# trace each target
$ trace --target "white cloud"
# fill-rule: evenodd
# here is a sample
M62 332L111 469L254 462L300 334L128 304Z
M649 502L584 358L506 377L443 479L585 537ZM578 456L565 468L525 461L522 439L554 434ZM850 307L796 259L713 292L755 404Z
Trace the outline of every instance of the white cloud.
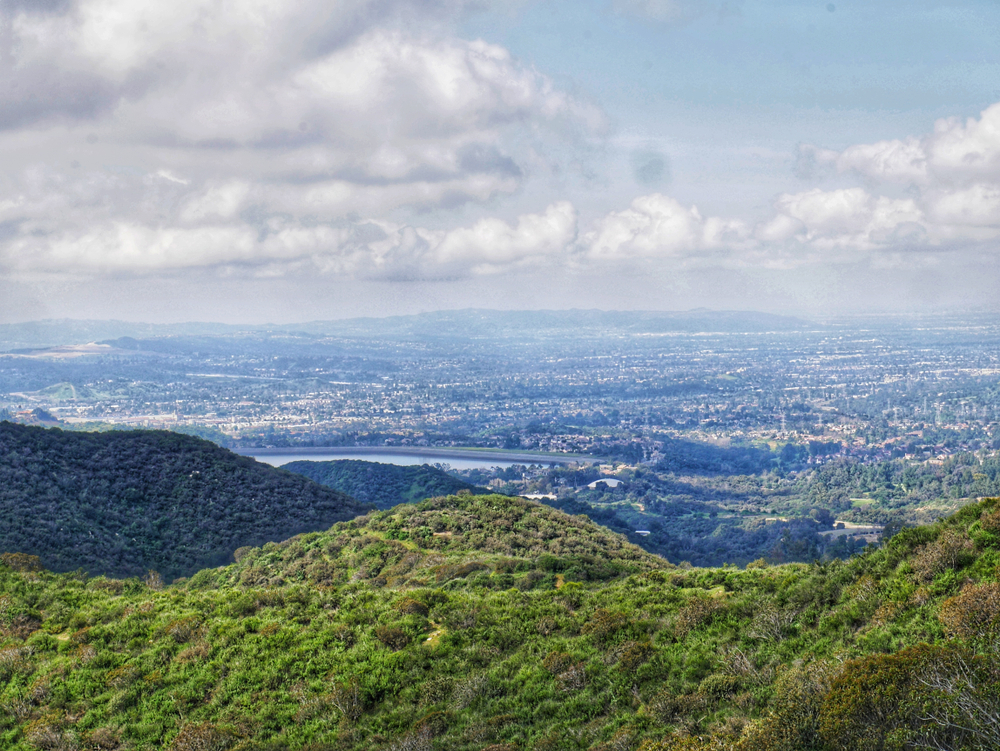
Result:
M933 172L940 176L969 180L988 178L994 180L1000 179L1000 102L984 110L978 120L970 118L964 122L957 118L937 121L932 135L925 139L925 148Z
M207 186L197 194L191 196L186 200L179 213L180 221L186 223L196 223L208 220L231 219L237 216L241 210L245 207L251 192L251 187L248 183L241 181L230 181L223 184Z
M931 133L851 146L838 153L808 145L799 148L800 173L814 178L830 167L842 174L856 174L866 179L870 189L855 188L830 191L816 190L782 196L776 201L777 217L757 228L758 239L792 239L818 247L866 249L889 248L904 250L920 247L944 251L976 245L1000 238L1000 103L983 110L979 118L937 120ZM907 186L909 197L877 195L876 190L898 193L899 186Z
M487 273L527 264L544 264L560 258L575 240L577 229L576 211L569 202L559 202L548 207L544 214L530 214L519 217L516 225L512 226L496 219L483 219L470 228L455 230L447 234L441 243L433 250L432 257L436 263L448 267L456 265L467 266L477 273Z
M832 152L824 152L832 155L839 171L853 171L869 177L922 183L928 179L928 161L924 146L919 139L912 137L901 140L892 140L849 147L839 156Z
M913 199L897 199L873 195L861 187L829 191L815 189L795 194L782 194L775 202L775 216L755 227L754 236L765 248L787 249L794 245L804 250L823 251L827 260L836 260L829 251L843 251L851 254L900 247L911 249L928 244L928 226L923 213Z
M303 149L323 171L351 168L377 178L400 179L420 168L449 171L459 169L461 147L479 142L496 144L500 128L524 122L578 118L599 123L599 113L577 103L536 72L517 63L506 49L479 41L425 37L397 30L375 29L332 52L279 75L237 82L219 81L217 90L206 92L201 78L124 106L123 117L155 134L167 124L170 136L192 145L272 149L278 147Z
M936 121L932 132L919 137L912 136L852 146L839 153L806 145L800 148L800 154L821 164L835 164L838 171L855 173L877 181L912 183L922 186L927 185L1000 180L1000 102L984 110L978 119L947 118Z
M228 218L232 196L241 193L241 186L223 186L202 196L193 213L200 219L216 219L198 226L158 228L127 221L97 221L77 231L23 233L0 251L0 267L26 273L143 275L216 267L256 274L282 274L307 269L326 274L346 274L364 278L420 279L461 278L527 267L540 267L564 261L577 233L576 210L567 202L554 203L544 213L521 215L512 225L495 218L485 218L468 227L444 231L377 221L361 221L349 224L307 226L287 219L271 218L262 229L244 224L223 224L217 220Z
M636 198L627 210L610 213L599 222L595 230L587 234L582 241L590 258L611 260L633 258L661 259L671 257L681 258L706 250L736 247L742 243L748 231L742 222L711 217L704 218L695 206L685 207L673 198L657 193Z
M451 22L471 0L271 0L226 4L208 0L68 0L48 8L0 7L0 152L5 154L0 180L0 261L6 268L144 273L189 267L308 263L332 273L422 274L412 264L429 263L428 275L481 273L533 262L571 244L577 229L573 208L562 202L540 214L527 214L511 226L490 218L450 233L399 227L398 217L516 193L530 172L546 162L537 155L572 150L573 139L600 137L607 125L603 113L562 90L501 46L453 36ZM355 240L352 227L382 225L399 242L392 248Z
M804 222L785 213L778 213L773 217L754 228L754 237L759 241L766 244L782 244L794 239L803 240L807 234L808 230Z
M230 5L201 0L162 3L125 0L78 0L60 14L13 14L4 47L6 87L0 86L0 129L39 128L58 119L161 148L199 147L203 158L214 150L254 149L267 156L301 153L306 158L272 166L325 171L354 170L378 179L401 179L419 169L452 171L461 168L461 151L475 144L500 149L501 130L506 126L568 121L586 128L603 127L600 111L574 100L539 73L515 60L506 49L477 40L462 40L442 34L427 11L455 9L461 2L425 4L395 0L341 0L333 5L316 0L252 2ZM404 9L419 5L421 23L392 23ZM74 80L75 96L53 82L68 77Z
M931 236L934 229L914 200L873 195L861 187L828 191L817 189L777 197L771 217L751 227L741 220L702 216L696 206L686 207L673 198L658 193L637 198L627 210L609 213L598 222L594 230L583 235L579 244L589 260L664 262L679 266L703 265L787 267L816 262L856 261L862 255L887 249L916 249L940 241L945 235Z
M132 223L115 222L93 225L81 233L67 232L46 236L23 235L7 245L0 259L6 267L25 272L47 272L59 274L102 273L146 273L212 266L249 259L255 252L254 235L245 228L219 227L205 227L194 229L157 229Z
M234 5L207 0L68 0L29 12L24 3L0 8L0 269L10 273L150 275L216 268L250 275L305 273L388 279L467 278L515 270L624 263L664 267L807 263L945 251L1000 238L1000 103L969 120L940 120L929 133L830 150L808 145L800 147L800 176L820 179L839 172L837 187L783 192L766 216L708 217L690 203L657 192L594 209L581 220L569 201L544 199L515 213L498 204L507 195L528 203L525 183L555 161L552 184L568 184L561 170L608 128L604 115L498 45L455 37L453 21L467 0L252 0ZM615 0L617 11L665 22L684 21L716 6L694 0ZM646 184L669 179L669 160L657 151L634 172Z
M957 227L980 228L1000 228L1000 185L979 183L963 189L948 191L930 192L924 200L928 205L928 213L936 223Z

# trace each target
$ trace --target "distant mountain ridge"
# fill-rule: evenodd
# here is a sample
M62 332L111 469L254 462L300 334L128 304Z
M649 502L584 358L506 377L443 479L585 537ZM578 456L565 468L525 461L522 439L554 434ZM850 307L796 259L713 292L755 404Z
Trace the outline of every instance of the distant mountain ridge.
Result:
M368 336L376 333L381 336L466 337L527 337L576 332L580 334L647 333L755 332L803 330L821 328L816 324L794 317L750 311L715 311L704 309L685 311L608 311L592 309L509 311L466 309L381 318L361 318L327 322L317 322L281 327L286 330L314 334L352 336Z
M439 337L443 336L476 337L491 336L508 337L591 329L602 333L737 332L789 331L822 328L817 324L789 316L749 311L717 311L702 309L683 311L609 311L590 309L515 311L464 309L379 318L369 317L287 324L251 324L247 325L200 322L173 324L152 324L138 322L57 319L0 325L0 352L37 349L64 345L171 337L213 337L265 332L319 336L370 337Z
M137 349L142 342L168 338L196 338L204 342L219 337L285 336L404 339L541 337L574 333L579 335L701 333L747 333L900 329L925 330L943 326L949 329L957 325L996 325L997 315L984 313L907 315L897 314L843 317L812 321L793 316L753 311L723 311L699 308L685 311L626 311L581 309L512 311L480 309L445 310L409 315L322 320L288 324L232 324L205 322L162 324L118 321L54 319L0 325L0 353L97 342L114 343L123 349Z
M153 324L137 322L61 319L49 319L38 321L10 324L0 324L0 352L96 342L128 337L137 339L166 336L192 336L219 335L244 331L249 327L214 323Z
M202 439L165 431L116 431L104 433L77 433L0 422L0 551L39 555L45 567L59 572L82 568L92 574L141 575L153 568L169 579L191 574L203 568L226 563L236 548L281 540L299 532L320 530L368 511L369 507L339 492L292 473L240 456Z

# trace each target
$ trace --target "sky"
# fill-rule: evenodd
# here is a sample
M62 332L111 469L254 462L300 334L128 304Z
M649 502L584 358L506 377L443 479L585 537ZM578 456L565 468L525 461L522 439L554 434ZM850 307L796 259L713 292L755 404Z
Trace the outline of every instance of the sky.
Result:
M856 313L1000 310L1000 2L986 1L527 0L4 0L0 5L0 323L50 318L278 323L459 308L748 309L815 317Z

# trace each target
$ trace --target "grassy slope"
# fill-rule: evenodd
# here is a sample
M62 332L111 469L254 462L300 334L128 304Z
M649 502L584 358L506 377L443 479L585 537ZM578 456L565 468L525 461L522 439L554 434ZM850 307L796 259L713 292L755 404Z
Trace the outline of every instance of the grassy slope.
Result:
M920 710L960 711L955 697L913 682L913 676L939 677L966 665L984 706L997 708L1000 676L974 652L990 653L1000 617L1000 511L995 500L972 506L939 525L906 531L882 549L844 563L678 570L588 522L520 499L459 495L377 513L278 544L238 551L239 562L156 592L136 580L119 581L0 568L0 748L429 749L845 749L897 748L921 729ZM949 736L945 748L990 747ZM8 565L28 570L32 561L8 558ZM944 647L910 649L923 641Z
M402 503L412 503L432 497L452 494L462 490L476 491L475 486L428 465L414 466L402 466L357 460L335 460L331 461L299 461L286 464L283 468L345 493L362 502L374 504L377 508L388 509Z
M255 462L197 438L164 431L123 431L104 433L72 433L0 422L0 550L41 555L46 566L58 572L82 568L94 574L137 575L154 568L169 579L227 562L236 547L283 539L298 532L321 529L364 512L370 508L343 494L310 481L298 475Z

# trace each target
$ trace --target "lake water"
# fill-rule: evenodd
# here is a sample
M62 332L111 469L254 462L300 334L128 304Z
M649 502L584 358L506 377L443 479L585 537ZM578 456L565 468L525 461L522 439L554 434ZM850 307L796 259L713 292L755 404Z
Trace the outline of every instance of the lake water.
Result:
M447 464L456 469L467 469L497 467L509 467L515 464L549 464L549 459L541 457L515 457L517 460L494 458L490 455L478 455L480 452L421 452L417 450L398 451L360 448L356 449L238 449L238 453L252 457L261 462L279 466L295 461L326 461L348 459L385 463L405 466L428 464Z

